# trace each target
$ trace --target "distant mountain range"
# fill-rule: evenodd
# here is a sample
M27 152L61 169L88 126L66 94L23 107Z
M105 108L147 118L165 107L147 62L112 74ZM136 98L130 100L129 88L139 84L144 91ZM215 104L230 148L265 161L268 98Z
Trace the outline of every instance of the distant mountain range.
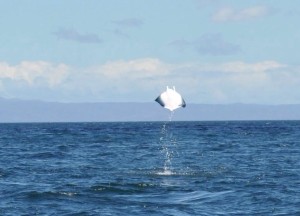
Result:
M32 101L9 99L0 99L0 122L89 122L129 121L168 121L170 112L155 102L143 103L136 103L132 102L124 103L62 103L54 102ZM300 104L290 105L267 105L245 104L187 104L187 108L176 110L173 117L173 121L204 121L227 120L300 120Z

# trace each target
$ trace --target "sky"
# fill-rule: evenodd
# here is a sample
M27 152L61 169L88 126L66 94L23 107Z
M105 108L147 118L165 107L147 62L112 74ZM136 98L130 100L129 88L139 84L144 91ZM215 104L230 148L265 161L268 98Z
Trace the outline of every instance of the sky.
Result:
M181 93L187 103L218 104L244 103L257 104L300 104L300 30L299 26L300 14L300 1L290 0L242 0L123 0L63 0L28 0L24 1L14 0L0 0L1 5L0 10L0 98L9 98L64 102L152 102L168 86L176 86L176 90Z

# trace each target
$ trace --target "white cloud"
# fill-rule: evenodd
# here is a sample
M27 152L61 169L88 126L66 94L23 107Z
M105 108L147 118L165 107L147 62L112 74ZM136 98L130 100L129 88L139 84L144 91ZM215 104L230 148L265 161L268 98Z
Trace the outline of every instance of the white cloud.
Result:
M300 97L298 89L300 85L300 68L288 66L272 60L250 63L239 61L220 63L184 63L170 64L154 58L145 58L143 59L111 61L104 64L85 68L77 68L61 64L57 65L46 62L25 62L12 66L4 62L0 63L0 74L1 92L5 92L11 97L23 97L37 99L65 101L140 101L144 102L151 101L167 86L175 85L184 96L188 103L234 103L238 102L247 103L260 103L264 104L277 103L300 103ZM24 84L18 86L20 82Z
M264 6L253 6L255 7L250 7L239 10L234 10L234 9L230 7L226 7L220 8L217 12L213 14L212 19L213 21L218 22L238 21L250 20L265 16L266 15L269 13L268 9Z
M203 93L199 98L210 103L234 103L238 102L249 103L275 103L279 102L280 97L275 100L271 97L279 91L276 81L281 80L282 74L279 72L284 71L289 74L291 73L288 67L275 61L265 61L253 63L247 63L239 61L237 62L230 62L219 64L199 64L191 65L189 71L194 71L195 75L194 79L197 80L197 84L191 87L191 89L196 89L200 87ZM196 97L197 92L191 92L192 96ZM300 74L298 74L299 79L297 83L300 84ZM290 88L287 84L284 88Z
M34 85L38 83L46 83L50 87L60 84L68 74L68 66L61 64L57 65L42 61L36 61L32 62L28 61L24 61L17 65L10 65L5 62L0 62L0 79L3 80L21 81L25 82L29 85Z
M98 73L103 74L106 78L122 79L126 78L131 79L145 78L161 76L165 75L169 73L171 69L171 65L164 63L157 59L147 58L143 59L139 59L127 61L121 61L109 62L103 65L102 65L95 70L94 73Z
M80 71L78 71L70 77L68 83L65 84L71 92L75 93L79 91L83 92L91 98L90 100L94 100L100 98L99 100L110 101L114 100L123 101L129 100L130 101L139 101L143 98L141 94L145 94L149 93L149 89L159 91L159 86L163 85L159 83L167 78L172 70L173 65L165 63L156 58L145 58L143 59L139 59L124 61L126 60L121 60L108 62L102 65L95 66L86 68Z
M230 62L217 65L211 65L211 68L208 69L226 72L241 73L261 73L276 69L285 67L286 66L275 61L265 61L254 63L247 63L240 61L236 61L234 62Z

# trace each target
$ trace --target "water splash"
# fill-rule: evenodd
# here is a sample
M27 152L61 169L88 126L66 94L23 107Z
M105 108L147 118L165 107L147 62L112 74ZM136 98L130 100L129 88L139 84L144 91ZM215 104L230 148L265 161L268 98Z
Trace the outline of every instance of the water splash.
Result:
M169 114L169 122L171 122L175 112L173 111L172 110Z
M163 171L158 173L160 175L171 175L175 173L175 172L172 171L172 160L174 156L174 148L176 144L176 140L173 136L173 134L170 129L171 123L174 113L174 111L171 111L169 115L169 121L164 123L162 127L161 132L160 142L162 146L162 150L161 151L163 155L164 153L164 162Z
M158 172L155 174L163 176L168 176L176 174L177 173L170 171L172 170L165 170L161 172Z

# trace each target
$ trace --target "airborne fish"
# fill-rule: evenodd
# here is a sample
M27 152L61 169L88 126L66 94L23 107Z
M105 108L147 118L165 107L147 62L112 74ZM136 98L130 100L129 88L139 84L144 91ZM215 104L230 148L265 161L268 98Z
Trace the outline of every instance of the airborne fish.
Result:
M184 100L181 95L177 92L176 91L174 86L173 85L173 89L170 89L167 85L167 87L166 91L160 94L161 95L157 97L155 101L165 108L171 110L169 111L173 111L178 108L183 107L183 108L186 107L186 104Z

